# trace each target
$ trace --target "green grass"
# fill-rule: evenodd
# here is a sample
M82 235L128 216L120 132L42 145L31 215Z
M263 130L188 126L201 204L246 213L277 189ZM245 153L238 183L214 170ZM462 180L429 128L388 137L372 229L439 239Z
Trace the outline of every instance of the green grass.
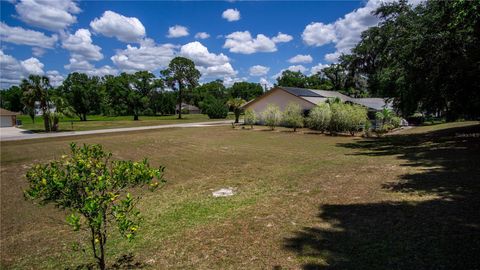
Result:
M130 243L121 239L113 229L107 246L109 264L123 254L133 253L135 262L146 264L148 269L431 269L479 269L480 235L479 191L480 165L480 126L478 122L462 122L415 128L398 135L372 139L291 132L281 128L273 132L257 126L254 130L226 127L155 130L112 134L1 143L0 236L2 269L60 269L92 262L87 244L85 252L71 250L72 242L86 240L86 234L72 232L65 222L66 213L49 206L45 207L23 200L22 191L26 186L25 173L32 164L43 163L60 156L68 150L68 143L73 140L79 143L100 143L117 158L137 160L147 156L152 165L166 165L166 186L154 192L136 190L132 192L144 195L138 206L145 219L139 231L139 237ZM225 198L213 198L211 192L225 187L234 187L238 194Z
M209 119L207 115L203 114L184 114L180 120L177 115L157 116L140 116L138 121L134 121L132 116L113 116L91 115L87 117L87 121L80 121L79 118L74 118L66 117L62 118L59 124L59 131L78 131L91 130L115 128L146 126L171 124L199 122L210 121L214 121L219 119ZM44 132L43 118L40 116L35 117L35 124L28 115L18 115L17 119L21 120L22 124L21 128L35 132ZM230 120L234 119L234 115L230 113L226 119Z

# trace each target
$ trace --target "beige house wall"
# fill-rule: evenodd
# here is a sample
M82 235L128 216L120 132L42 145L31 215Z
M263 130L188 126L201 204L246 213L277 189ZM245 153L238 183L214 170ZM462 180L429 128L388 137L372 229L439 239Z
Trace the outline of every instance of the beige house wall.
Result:
M263 112L269 104L274 104L280 107L280 110L283 111L288 104L292 102L299 104L303 110L308 110L312 109L315 105L285 91L277 88L272 90L268 93L247 105L246 104L245 109L252 109L259 114Z

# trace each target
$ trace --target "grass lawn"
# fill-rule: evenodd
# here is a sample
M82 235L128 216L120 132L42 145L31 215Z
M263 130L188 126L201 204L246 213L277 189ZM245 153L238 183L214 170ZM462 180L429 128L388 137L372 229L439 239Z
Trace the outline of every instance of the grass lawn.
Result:
M164 188L151 193L147 191L139 206L145 219L138 238L132 244L122 240L114 233L107 247L109 261L132 252L134 262L145 264L147 269L469 269L480 269L480 125L478 121L409 129L407 134L371 139L296 133L281 129L277 131L231 129L227 127L172 129L1 143L1 269L61 269L91 262L90 255L71 250L72 242L86 238L72 231L65 223L65 213L52 207L42 207L23 200L22 191L26 186L25 172L33 164L58 158L67 151L69 142L100 143L117 158L137 160L147 156L153 165L165 165L168 182ZM213 198L210 192L224 187L233 187L239 192L232 197Z
M87 118L88 121L80 121L78 117L74 118L65 117L61 119L59 126L60 131L76 131L91 130L116 128L159 125L183 123L200 122L220 120L222 119L209 119L207 115L203 114L183 114L181 119L177 119L178 115L158 116L140 116L138 121L133 121L133 116L118 116L114 117L110 116L94 115L89 115ZM41 116L37 116L34 123L28 115L21 115L16 118L23 121L21 128L37 132L44 132L43 118ZM235 118L233 114L229 114L227 118L231 120Z

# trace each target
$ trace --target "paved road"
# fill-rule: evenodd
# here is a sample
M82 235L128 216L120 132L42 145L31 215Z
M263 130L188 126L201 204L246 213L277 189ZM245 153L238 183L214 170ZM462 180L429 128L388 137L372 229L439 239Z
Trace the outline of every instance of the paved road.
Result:
M61 137L76 136L96 134L123 132L158 129L169 128L174 128L179 127L183 128L192 127L202 127L215 126L228 125L232 123L232 120L226 120L224 121L217 121L203 122L191 123L171 124L151 126L106 129L85 131L62 132L54 133L34 133L21 129L12 127L4 128L0 128L0 141L14 141L34 139L47 138Z

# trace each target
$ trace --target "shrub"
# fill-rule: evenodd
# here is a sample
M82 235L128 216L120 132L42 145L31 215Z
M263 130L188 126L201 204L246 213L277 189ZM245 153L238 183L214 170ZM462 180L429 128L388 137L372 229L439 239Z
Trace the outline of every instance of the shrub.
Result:
M292 102L287 105L283 113L283 124L287 127L293 128L294 133L298 127L299 128L303 127L304 123L304 119L303 115L302 110L299 104L295 103Z
M152 190L158 187L159 183L155 178L164 183L163 175L164 167L156 169L151 168L147 160L137 162L117 160L113 161L110 153L104 151L101 145L86 145L79 147L72 143L70 156L64 156L59 160L53 161L47 164L41 164L35 165L27 172L26 177L29 183L29 187L25 192L25 197L29 199L36 199L42 204L50 203L60 208L69 210L71 214L67 217L67 221L75 231L79 231L84 225L90 233L89 240L93 255L100 269L106 269L105 249L107 238L107 229L116 225L122 237L132 241L138 231L141 218L135 206L140 198L134 198L127 192L127 188L141 187L147 185Z
M253 130L253 126L257 121L257 117L256 112L252 109L248 109L245 111L244 118L244 124L249 125L250 125Z
M393 117L392 117L390 122L393 127L396 128L400 127L402 119L400 117L396 116L395 116Z
M347 104L343 103L333 103L330 105L331 111L331 119L329 127L329 131L332 133L344 132L349 131L350 111Z
M262 119L264 122L266 126L269 126L273 131L281 122L282 118L282 114L278 106L277 106L273 104L269 104L262 114Z
M220 100L213 98L211 99L210 99L208 103L204 104L206 114L207 114L210 119L223 119L227 117L228 113L228 107Z
M155 115L154 111L150 108L148 108L143 111L143 115L151 116Z
M308 127L314 130L318 130L323 132L327 130L329 128L331 117L331 112L330 105L327 103L320 103L320 104L314 107L310 112L306 122Z
M355 132L358 132L364 129L366 124L368 121L367 110L365 107L358 105L346 105L349 107L347 107L349 112L348 125L348 130L351 134L352 136L355 135Z

